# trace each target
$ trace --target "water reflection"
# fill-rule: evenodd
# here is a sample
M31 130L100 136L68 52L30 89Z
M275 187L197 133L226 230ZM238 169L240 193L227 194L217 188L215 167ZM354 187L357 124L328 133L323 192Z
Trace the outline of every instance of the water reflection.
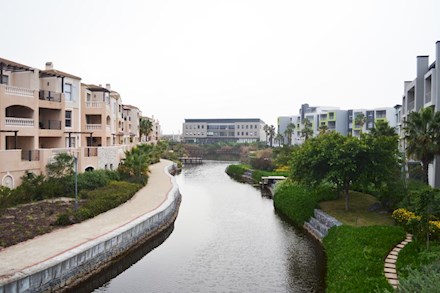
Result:
M324 291L323 277L324 259L322 250L314 241L285 222L274 212L272 200L262 196L259 190L249 185L231 180L224 171L228 163L210 162L202 165L185 168L177 178L182 195L182 202L174 231L162 245L145 256L125 271L100 288L95 292L320 292Z

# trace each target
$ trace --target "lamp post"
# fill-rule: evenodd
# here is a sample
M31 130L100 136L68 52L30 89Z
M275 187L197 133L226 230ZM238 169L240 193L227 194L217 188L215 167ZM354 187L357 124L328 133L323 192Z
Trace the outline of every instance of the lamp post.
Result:
M78 159L76 155L74 155L74 169L75 185L74 189L75 197L75 212L78 208Z

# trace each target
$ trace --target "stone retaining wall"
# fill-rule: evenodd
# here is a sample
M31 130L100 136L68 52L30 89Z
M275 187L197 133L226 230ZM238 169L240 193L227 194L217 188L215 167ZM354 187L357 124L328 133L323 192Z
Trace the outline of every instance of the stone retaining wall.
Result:
M174 166L172 165L165 168L167 175L171 177L173 187L169 193L166 201L158 208L151 212L140 217L124 226L113 231L105 235L32 267L23 270L10 277L5 283L0 284L0 293L31 292L42 292L59 290L72 284L106 265L113 259L136 246L146 238L169 226L174 220L178 212L181 196L175 180L169 173Z

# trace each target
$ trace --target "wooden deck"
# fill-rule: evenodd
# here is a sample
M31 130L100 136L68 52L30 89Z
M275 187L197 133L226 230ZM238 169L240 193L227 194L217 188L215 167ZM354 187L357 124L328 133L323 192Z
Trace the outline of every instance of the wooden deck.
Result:
M203 158L199 157L180 157L179 159L182 163L183 164L202 164L203 162Z

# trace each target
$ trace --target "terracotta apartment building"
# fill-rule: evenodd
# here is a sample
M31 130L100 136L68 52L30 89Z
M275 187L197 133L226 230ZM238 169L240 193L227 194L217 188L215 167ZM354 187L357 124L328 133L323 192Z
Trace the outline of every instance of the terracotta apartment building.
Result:
M137 107L122 104L122 100L120 94L110 89L110 83L105 86L82 83L80 77L54 69L52 62L46 63L46 68L42 70L0 58L0 184L12 188L20 184L20 178L27 171L38 173L44 173L46 164L57 154L61 152L68 152L78 157L78 169L81 171L106 168L115 170L126 151L141 141L139 134L139 119L143 115ZM155 135L153 142L159 140L159 135Z

